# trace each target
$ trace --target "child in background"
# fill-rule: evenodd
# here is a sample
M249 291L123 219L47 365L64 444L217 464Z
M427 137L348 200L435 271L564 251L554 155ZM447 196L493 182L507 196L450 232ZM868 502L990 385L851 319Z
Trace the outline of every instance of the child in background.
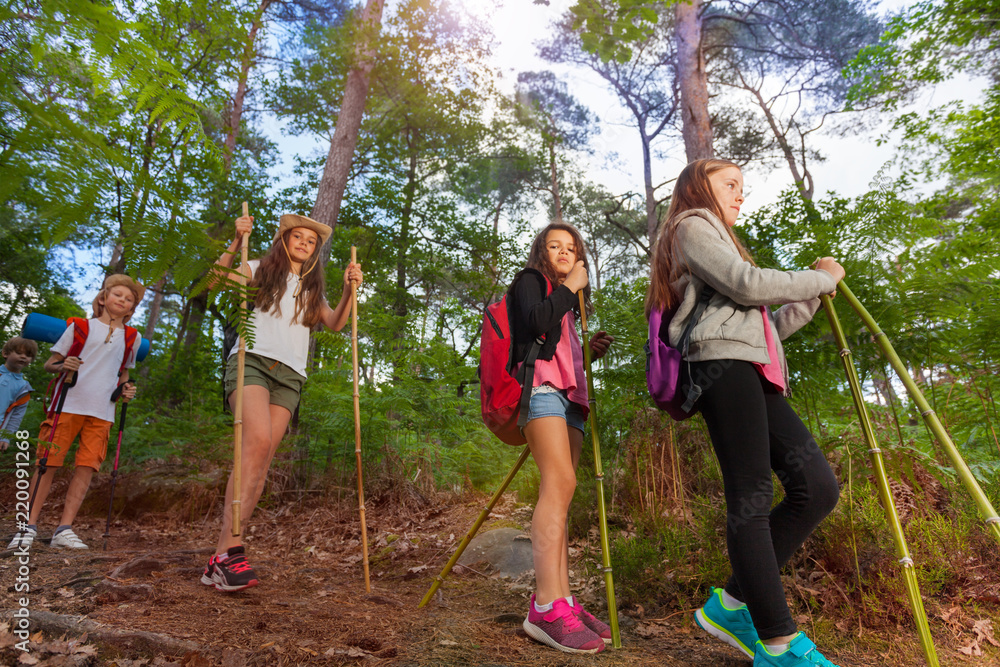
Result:
M707 603L694 614L698 626L753 658L755 667L835 667L795 625L786 602L779 570L838 502L838 482L811 434L786 401L788 378L781 341L809 322L820 305L819 295L832 293L846 272L832 257L820 259L813 270L784 271L759 268L732 231L743 200L743 176L738 166L725 160L709 159L692 162L680 173L654 247L645 313L678 305L668 330L671 343L679 340L706 284L716 291L691 333L686 364L682 364L681 387L684 392L694 381L703 391L694 408L703 414L722 471L727 515L727 546L733 573L724 589L714 589ZM785 490L785 498L773 509L772 469ZM786 304L772 314L770 304Z
M515 363L523 363L534 340L544 337L534 368L527 425L522 429L540 473L539 498L533 515L531 533L536 585L536 592L530 596L528 616L522 624L529 636L560 651L572 653L598 653L612 640L609 626L583 609L570 590L567 523L568 509L576 488L576 470L580 455L586 418L589 411L583 351L575 326L581 289L589 308L588 261L582 237L572 225L553 222L538 234L531 247L526 268L515 277L507 295ZM594 359L602 357L614 339L602 331L594 335L590 343Z
M327 303L323 268L319 263L322 246L332 233L331 227L302 216L287 214L282 216L268 253L262 259L249 261L250 287L256 289L252 315L254 343L246 349L242 412L241 525L247 525L263 490L269 466L284 435L306 378L306 365L311 329L321 323L331 330L341 330L350 315L351 281L361 284L363 277L360 265L351 263L344 273L340 299L334 310ZM216 549L201 577L201 583L225 592L233 592L257 585L260 581L247 560L240 538L232 535L232 505L234 480L231 475L227 486L221 527ZM215 265L229 270L242 243L243 235L252 232L252 216L244 216L235 221L236 237ZM231 406L235 400L238 343L229 357L225 378L225 392ZM228 271L216 270L217 279L226 279Z
M0 451L6 450L9 444L9 439L18 429L26 411L32 387L22 375L23 369L37 357L38 349L35 341L20 337L13 337L4 344L2 351L4 363L0 368Z
M145 288L127 275L117 274L107 277L92 304L92 320L79 320L88 330L81 350L77 353L76 324L70 324L51 349L51 355L44 365L45 371L67 377L75 373L77 377L74 386L61 388L67 394L54 434L50 425L43 423L39 438L39 457L48 448L47 468L60 468L74 440L79 434L80 442L74 461L75 469L67 491L63 512L50 544L56 548L88 549L71 528L92 480L106 456L109 434L115 415L115 404L111 399L120 384L126 384L120 396L128 403L135 395L135 386L128 384L128 369L134 367L142 337L134 332L131 346L126 345L126 325L144 294ZM50 490L54 474L35 473L30 487L37 490L29 515L29 525L14 537L8 548L13 549L20 545L30 546L37 534L37 521Z

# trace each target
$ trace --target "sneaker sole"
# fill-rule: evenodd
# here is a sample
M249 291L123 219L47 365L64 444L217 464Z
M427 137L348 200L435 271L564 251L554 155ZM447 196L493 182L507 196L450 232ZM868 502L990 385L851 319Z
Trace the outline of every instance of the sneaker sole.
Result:
M539 627L531 623L526 619L522 622L522 627L529 636L537 641L562 652L581 654L594 654L604 650L603 646L592 649L577 649L559 644ZM610 640L604 640L606 644Z
M236 586L231 586L221 583L217 580L213 581L213 585L217 590L228 593L232 593L244 590L248 588L254 587L259 584L259 580L254 579L244 585Z
M739 650L752 660L754 657L754 652L747 647L736 637L722 628L715 624L705 616L702 609L698 609L695 613L695 621L698 626L714 637Z

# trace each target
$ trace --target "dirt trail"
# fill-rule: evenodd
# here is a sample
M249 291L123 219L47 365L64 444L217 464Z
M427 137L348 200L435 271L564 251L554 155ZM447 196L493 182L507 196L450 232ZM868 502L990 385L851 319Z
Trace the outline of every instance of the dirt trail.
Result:
M423 508L374 506L368 508L373 593L364 594L356 508L325 503L287 504L255 515L245 540L249 557L261 579L261 586L228 596L198 582L218 526L212 518L185 524L168 515L153 515L141 526L129 520L115 523L107 552L100 551L104 517L83 515L75 528L92 549L72 553L37 542L32 552L29 608L44 629L33 637L31 658L39 665L182 665L186 667L316 665L653 665L707 667L749 667L750 661L693 627L690 610L668 610L661 619L634 618L627 608L621 617L623 648L592 657L564 655L531 641L520 627L531 583L498 580L470 570L452 574L426 609L417 609L418 603L483 504L481 498ZM843 666L920 664L907 647L914 644L905 630L903 647L891 646L901 635L890 637L873 654L871 636L864 647L868 654L855 652L853 639L826 654ZM19 596L12 584L18 564L8 551L0 560L0 610L15 610ZM23 656L13 648L8 616L0 622L0 664L13 664ZM603 588L596 582L582 582L582 600L595 612L603 608ZM508 526L525 513L508 500L484 530L497 523ZM965 665L968 661L951 650L942 665ZM84 632L88 633L78 642L58 641Z

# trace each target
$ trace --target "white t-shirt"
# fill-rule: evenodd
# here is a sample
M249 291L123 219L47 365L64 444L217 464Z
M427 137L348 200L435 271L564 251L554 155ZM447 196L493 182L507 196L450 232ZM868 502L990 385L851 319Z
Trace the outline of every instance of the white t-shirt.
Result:
M67 390L62 412L89 416L113 422L115 417L115 405L110 399L119 382L118 373L125 351L125 330L119 326L114 329L110 339L106 342L110 326L93 317L90 321L87 339L79 356L83 360L75 385ZM52 347L51 352L66 356L72 344L75 326L71 324ZM136 358L142 339L142 335L137 335L125 365L126 369L135 367Z
M308 353L310 329L299 322L291 323L296 309L293 295L300 277L289 271L287 278L286 288L279 302L281 315L277 317L272 306L271 312L263 313L255 308L252 313L252 322L254 329L254 344L247 351L285 364L305 378ZM260 260L252 260L247 263L255 276ZM230 355L238 353L239 338ZM305 313L300 313L300 321Z

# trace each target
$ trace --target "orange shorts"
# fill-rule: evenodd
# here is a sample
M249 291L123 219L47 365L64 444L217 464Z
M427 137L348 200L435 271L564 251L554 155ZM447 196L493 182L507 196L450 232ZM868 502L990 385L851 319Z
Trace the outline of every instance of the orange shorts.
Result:
M78 434L80 441L75 460L75 466L87 466L97 471L106 456L109 436L112 422L90 416L67 413L62 413L59 417L53 442L48 442L51 430L50 420L43 421L40 429L38 453L39 459L48 447L47 467L61 467L66 456Z

